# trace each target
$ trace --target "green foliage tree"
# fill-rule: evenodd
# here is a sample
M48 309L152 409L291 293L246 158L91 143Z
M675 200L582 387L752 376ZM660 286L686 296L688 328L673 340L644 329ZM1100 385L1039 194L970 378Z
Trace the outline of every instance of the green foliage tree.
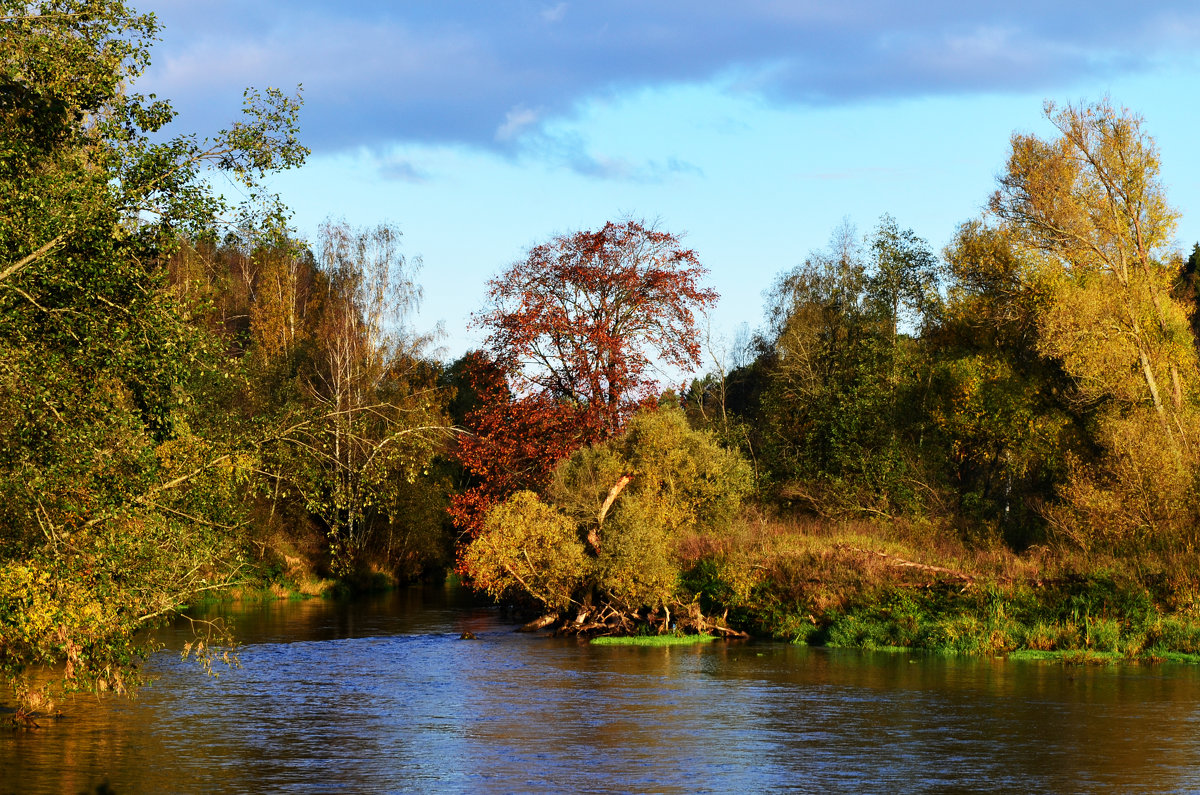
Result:
M1200 339L1200 307L1200 243L1195 243L1187 259L1182 262L1173 290L1173 294L1190 315L1193 337Z
M0 46L0 436L0 668L29 706L37 697L24 677L31 665L65 663L52 687L123 689L135 680L133 664L144 646L138 634L196 593L236 578L240 565L230 531L242 520L229 493L243 480L249 462L220 436L199 433L210 420L193 401L220 381L218 352L193 325L167 285L167 257L179 236L210 228L226 204L202 177L208 169L224 172L253 194L263 173L300 163L307 151L295 141L297 101L275 90L247 95L246 117L210 139L160 136L173 114L167 102L137 95L130 86L147 64L157 22L114 0L48 0L2 4Z
M885 216L868 243L868 256L848 225L837 230L827 251L814 253L803 265L781 277L772 291L768 313L772 346L767 388L760 401L764 463L786 498L802 500L818 511L864 510L887 513L914 501L910 459L905 449L905 432L919 421L912 408L921 405L918 351L909 334L900 332L901 325L918 324L937 303L935 261L926 244Z
M1053 499L1066 474L1068 456L1082 444L1084 418L1065 399L1072 385L1058 365L1037 352L1039 306L1044 302L1034 264L1020 254L1008 231L975 221L962 225L945 254L949 290L943 311L923 336L930 360L926 456L943 471L951 491L957 496L956 511L963 519L999 529L1010 543L1019 548L1043 539L1040 507Z
M635 414L625 432L605 442L580 449L557 466L544 503L524 491L489 511L485 533L471 543L464 560L475 582L492 593L519 591L557 614L576 606L578 623L608 610L626 620L642 611L669 610L687 597L680 592L678 546L683 539L699 534L719 534L729 526L751 486L750 468L739 455L719 446L708 433L691 429L681 409L665 407ZM559 558L534 551L524 570L509 546L565 550ZM546 583L547 576L558 585L552 589ZM531 577L538 570L543 580Z
M884 215L869 241L871 264L866 286L866 300L872 314L890 326L892 340L898 339L902 325L915 332L930 316L936 316L941 300L938 291L940 268L937 258L926 243L911 230L901 230L892 216Z

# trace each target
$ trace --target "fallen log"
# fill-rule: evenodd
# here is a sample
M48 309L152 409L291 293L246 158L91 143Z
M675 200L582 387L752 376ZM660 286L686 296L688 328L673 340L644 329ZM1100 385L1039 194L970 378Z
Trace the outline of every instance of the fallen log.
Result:
M725 637L730 638L749 639L751 636L746 632L716 625L709 625L707 631L721 634Z
M838 547L849 551L881 558L890 565L899 568L908 568L920 571L945 575L969 583L974 582L976 578L970 575L947 568L908 560L882 551L864 549L847 545L837 545Z
M549 613L539 618L529 622L520 627L517 631L522 632L535 632L546 628L552 625L558 621L561 616L557 613Z

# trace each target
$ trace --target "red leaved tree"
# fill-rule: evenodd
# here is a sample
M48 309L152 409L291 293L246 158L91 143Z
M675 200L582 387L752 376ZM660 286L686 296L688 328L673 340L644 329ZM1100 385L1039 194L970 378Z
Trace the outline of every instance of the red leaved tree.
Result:
M679 237L633 220L606 224L601 230L565 234L536 247L489 284L489 308L475 317L475 322L489 331L486 344L503 378L477 389L483 401L467 420L473 435L463 437L459 458L476 479L477 486L456 498L453 513L460 526L473 531L487 509L519 488L542 489L557 461L577 448L615 435L638 406L654 404L659 390L653 371L660 365L689 370L699 364L700 347L695 334L695 312L715 303L717 294L699 284L706 272L694 251L683 247Z

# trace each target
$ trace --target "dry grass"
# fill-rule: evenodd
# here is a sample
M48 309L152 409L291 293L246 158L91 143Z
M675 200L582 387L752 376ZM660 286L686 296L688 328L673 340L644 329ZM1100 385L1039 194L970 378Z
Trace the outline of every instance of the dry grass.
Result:
M1135 552L1088 552L1068 546L1037 546L1017 555L997 536L977 534L967 539L952 529L927 522L844 520L773 515L748 509L725 533L684 538L678 546L682 566L691 571L689 582L707 601L706 609L733 609L742 626L781 637L841 645L914 646L958 653L1091 653L1117 658L1168 659L1171 655L1200 653L1200 553L1190 548L1143 548Z
M745 512L726 534L687 537L680 542L679 553L685 569L707 559L715 564L717 574L738 599L749 600L754 592L767 584L783 598L806 604L816 612L837 608L872 588L926 585L934 581L979 582L1035 582L1057 575L1061 563L1045 546L1017 556L997 540L969 546L954 533L925 524L898 521L834 520L812 517L771 516L753 508Z

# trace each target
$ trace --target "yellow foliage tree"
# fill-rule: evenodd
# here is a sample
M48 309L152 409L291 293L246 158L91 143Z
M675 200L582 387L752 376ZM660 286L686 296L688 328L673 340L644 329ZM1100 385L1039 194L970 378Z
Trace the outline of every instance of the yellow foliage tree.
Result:
M572 594L584 580L589 568L583 545L577 534L575 523L555 507L542 502L534 492L520 491L490 510L480 533L464 553L463 565L477 587L498 599L524 594L553 610L567 610L572 602Z
M1159 159L1154 141L1141 130L1142 119L1105 101L1089 106L1057 108L1047 103L1046 113L1061 135L1050 142L1031 135L1013 135L1011 156L990 207L1015 231L1017 241L1040 260L1044 282L1052 299L1041 320L1043 353L1061 359L1084 395L1096 399L1111 397L1126 403L1149 402L1174 443L1189 434L1180 425L1195 391L1196 357L1186 310L1171 298L1170 287L1177 268L1177 255L1171 248L1177 214L1167 203L1159 177ZM1163 399L1163 383L1168 384L1168 398Z
M751 485L750 468L737 454L721 447L708 433L691 429L681 409L664 407L634 415L624 433L605 442L578 450L557 466L544 503L533 492L521 491L489 510L482 531L465 550L461 566L479 588L496 597L525 596L558 616L575 607L575 627L584 626L587 617L614 611L623 616L663 612L668 624L673 607L692 601L681 590L678 545L688 535L719 534L729 527ZM618 622L609 629L616 632L623 624Z
M1015 244L1034 265L1043 303L1038 309L1038 346L1042 354L1061 362L1083 404L1099 408L1096 439L1104 454L1093 467L1079 463L1063 493L1067 505L1051 519L1082 544L1103 535L1115 540L1162 538L1191 524L1178 510L1196 492L1193 471L1198 428L1196 409L1197 361L1187 310L1172 298L1170 288L1179 263L1171 241L1178 214L1168 205L1159 176L1159 157L1153 139L1143 131L1141 118L1104 100L1091 105L1058 107L1048 102L1045 113L1059 133L1051 141L1024 134L1013 135L1011 155L991 204ZM1157 491L1143 488L1149 482L1158 484Z

